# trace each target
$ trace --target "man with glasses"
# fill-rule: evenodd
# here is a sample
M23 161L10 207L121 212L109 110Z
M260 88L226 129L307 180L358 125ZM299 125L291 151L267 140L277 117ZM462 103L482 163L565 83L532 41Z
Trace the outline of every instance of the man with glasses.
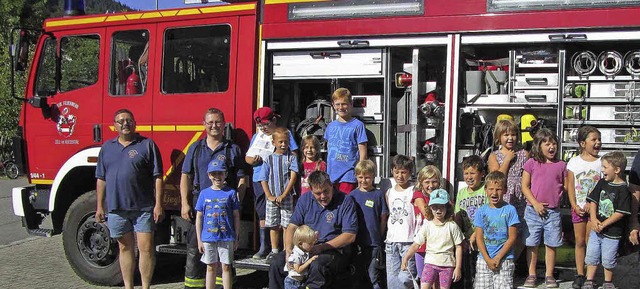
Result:
M216 108L209 108L205 114L203 123L206 133L206 137L192 144L187 151L183 164L180 184L181 200L181 216L192 224L188 231L187 256L185 270L185 288L205 288L206 265L200 261L202 255L198 249L196 231L194 225L194 216L193 205L197 203L200 190L206 189L212 185L207 172L207 165L214 159L224 162L227 169L227 177L226 182L229 187L237 189L238 199L242 202L246 189L244 168L245 164L241 150L236 144L226 140L224 136L225 122L223 112Z
M96 174L97 207L95 219L99 222L105 222L105 213L108 213L107 223L111 238L117 239L119 247L119 263L125 288L132 289L135 264L135 241L140 255L139 266L143 288L150 288L155 262L153 238L154 225L162 220L164 215L162 206L163 184L162 178L163 174L162 161L158 148L152 140L141 136L135 132L136 124L132 112L126 109L120 109L114 114L115 128L119 136L104 143L99 153ZM106 204L106 212L104 206L106 197Z

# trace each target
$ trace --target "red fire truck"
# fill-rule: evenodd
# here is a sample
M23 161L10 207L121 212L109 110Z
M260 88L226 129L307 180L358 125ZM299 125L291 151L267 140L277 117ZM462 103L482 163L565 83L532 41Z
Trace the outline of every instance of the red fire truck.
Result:
M465 155L486 153L493 147L490 130L498 117L512 118L522 126L522 141L531 140L530 131L544 125L556 131L561 139L561 156L566 159L576 153L576 129L584 123L600 127L604 150L623 150L630 158L640 147L634 125L640 109L634 99L640 95L640 19L640 4L632 0L543 0L388 0L331 1L315 0L265 0L178 9L67 17L46 20L38 36L32 63L26 63L27 31L14 48L15 68L29 66L14 153L25 168L30 185L13 189L13 209L30 233L47 236L62 233L67 258L78 275L91 283L108 284L119 283L116 243L108 237L108 227L95 221L95 167L101 142L115 136L112 115L118 108L129 108L136 115L138 132L153 139L159 145L165 166L165 207L170 218L158 228L156 240L160 252L172 252L186 241L179 213L179 178L183 157L189 145L203 136L202 115L209 106L221 109L233 127L228 134L246 150L254 128L251 117L255 108L268 105L282 113L280 125L290 127L297 135L319 133L333 115L327 101L332 91L341 86L350 89L354 96L354 114L365 123L369 135L368 156L378 164L378 180L388 178L390 156L397 154L413 155L419 168L430 162L439 166L452 191L462 179L459 165ZM243 216L241 245L248 248L252 245L253 211Z

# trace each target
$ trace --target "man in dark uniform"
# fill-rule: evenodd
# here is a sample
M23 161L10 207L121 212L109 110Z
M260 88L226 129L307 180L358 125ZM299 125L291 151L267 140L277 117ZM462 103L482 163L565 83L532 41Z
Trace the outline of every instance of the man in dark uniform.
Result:
M153 240L154 223L160 222L164 215L162 206L163 184L162 178L163 174L162 161L158 148L152 140L138 135L135 131L135 120L133 114L127 108L116 111L114 118L115 128L118 133L118 137L104 143L99 153L96 171L97 185L96 183L97 198L96 221L105 222L105 212L109 213L107 221L111 237L117 239L119 247L119 263L125 288L133 289L133 280L135 265L135 244L136 240L140 258L139 267L143 288L149 288L155 264L155 254ZM106 196L107 212L103 206Z
M309 266L306 285L308 289L327 288L348 288L343 284L339 285L334 282L336 275L348 271L351 254L350 248L356 238L358 227L355 202L343 193L335 190L327 173L320 171L316 171L309 174L308 181L312 192L301 196L297 203L289 224L286 230L285 241L286 247L284 252L278 253L271 262L269 270L269 289L283 288L286 274L284 271L285 261L289 256L293 248L293 236L297 227L301 225L307 225L317 232L319 237L317 242L311 250L311 255L318 255L318 258Z
M181 216L193 224L194 220L193 206L197 201L200 190L212 186L207 173L207 166L212 160L216 159L224 162L228 170L226 182L229 187L237 188L238 198L241 201L246 191L243 154L238 146L224 139L225 120L223 112L215 108L209 108L205 114L203 123L206 133L206 137L193 143L189 148L184 159L180 184L181 200ZM187 256L185 270L185 288L191 289L196 288L205 288L205 280L206 266L200 261L201 255L198 249L195 227L191 226L188 232Z

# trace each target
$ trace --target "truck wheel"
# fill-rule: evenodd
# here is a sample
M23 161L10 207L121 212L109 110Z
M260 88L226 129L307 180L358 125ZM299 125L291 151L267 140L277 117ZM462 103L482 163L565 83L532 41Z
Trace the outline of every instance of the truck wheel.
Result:
M11 179L17 179L19 175L19 170L17 165L12 161L7 161L5 164L5 168L4 168L6 176Z
M72 268L79 277L92 284L99 285L114 286L122 283L122 279L118 259L118 247L116 239L110 239L109 230L106 223L100 223L96 222L95 215L96 201L97 203L96 191L90 191L81 196L73 202L66 214L63 229L63 244L66 257Z

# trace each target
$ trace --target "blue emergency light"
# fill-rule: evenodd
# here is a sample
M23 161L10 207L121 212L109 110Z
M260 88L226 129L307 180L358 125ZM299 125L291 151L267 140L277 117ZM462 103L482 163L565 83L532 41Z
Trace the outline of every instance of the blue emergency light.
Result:
M65 0L64 3L64 15L67 16L73 16L84 15L85 13L85 5L84 0Z

